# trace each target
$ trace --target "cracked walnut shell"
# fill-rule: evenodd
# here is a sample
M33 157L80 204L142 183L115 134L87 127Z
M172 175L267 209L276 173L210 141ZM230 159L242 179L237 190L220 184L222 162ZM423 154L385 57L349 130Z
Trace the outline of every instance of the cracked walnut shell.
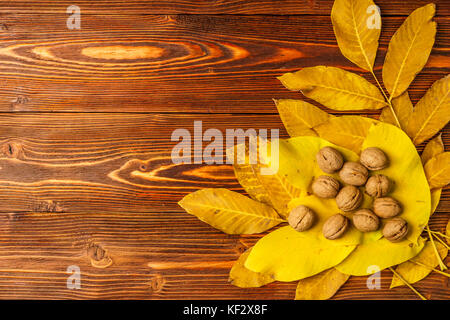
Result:
M314 211L307 207L303 205L299 205L290 211L289 215L287 220L288 220L289 225L297 231L301 232L309 229L313 225L315 218L315 216Z
M346 212L354 210L358 208L361 204L363 200L363 196L360 190L354 186L346 186L340 190L336 198L336 203L339 209L340 209Z

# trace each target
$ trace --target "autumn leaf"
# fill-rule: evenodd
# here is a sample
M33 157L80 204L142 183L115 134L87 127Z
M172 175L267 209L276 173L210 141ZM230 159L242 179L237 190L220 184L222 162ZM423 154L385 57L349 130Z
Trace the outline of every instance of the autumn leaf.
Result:
M317 133L312 128L327 121L332 116L326 112L323 111L319 108L311 104L301 100L283 99L278 100L274 100L280 116L287 131L291 137L302 136L317 136Z
M413 105L410 99L409 95L406 90L403 94L396 98L392 101L392 105L395 115L392 112L391 108L387 107L383 108L382 112L381 112L379 120L385 122L398 126L397 121L395 117L397 117L399 124L400 122L401 129L406 129L407 124L411 115L413 111Z
M272 208L262 203L255 201L240 194L226 189L203 189L187 195L178 204L190 214L194 215L201 220L222 231L229 234L249 234L260 233L269 229L284 221L278 215Z
M382 72L383 82L392 99L402 94L409 86L416 76L423 68L427 61L434 43L436 31L436 22L432 21L435 13L435 4L429 4L415 10L403 23L393 36L389 44Z
M233 285L242 288L249 288L260 287L272 282L274 282L274 280L271 276L266 274L258 273L251 271L244 266L246 260L252 249L248 249L243 253L241 254L239 258L234 264L230 271L229 282Z
M430 159L444 152L444 145L442 139L442 134L439 134L438 136L428 142L423 151L421 155L421 159L423 164L425 165Z
M300 280L297 286L295 300L325 300L331 298L339 289L349 278L350 276L342 273L333 267L314 276Z
M273 275L275 280L288 282L306 278L312 276L332 267L339 263L355 249L355 245L334 245L328 241L323 241L306 237L289 226L284 226L270 233L259 240L253 248L245 263L245 267L255 272L259 272Z
M438 260L431 242L427 241L424 247L420 253L409 261L404 262L398 266L395 270L406 281L411 284L415 283L423 279L431 272L433 268L436 268L439 264ZM447 256L448 252L447 248L438 242L435 243L439 254L442 260ZM394 274L391 283L390 288L392 288L405 285L405 283ZM428 267L421 266L423 265Z
M416 105L406 128L406 131L411 138L414 144L418 145L429 138L433 136L447 124L450 119L450 74L445 77L436 81L422 98Z
M428 161L425 165L424 169L431 189L444 187L450 183L450 152L445 152L440 154L439 154Z
M379 89L359 75L335 67L317 66L315 67L308 67L294 73L287 73L278 78L287 89L294 91L301 91L305 96L314 100L329 108L336 110L352 110L379 109L387 105Z
M393 243L384 238L379 239L379 240L365 244L359 245L343 262L336 266L336 269L345 274L359 276L367 275L372 273L370 267L374 265L378 266L382 270L401 263L410 259L418 254L422 249L424 245L424 240L419 237L417 244L407 241L403 241L400 243Z
M335 0L331 14L334 32L341 52L345 57L361 68L372 72L378 46L378 40L380 35L381 27L381 18L380 14L372 0ZM368 25L370 16L380 23L380 26L372 26ZM367 12L371 7L375 9L373 13Z
M314 129L320 137L333 143L351 150L358 154L360 153L362 144L372 124L377 122L376 120L365 117L357 116L342 116L329 119L328 121L318 126L314 127Z
M439 204L440 199L442 191L442 189L440 188L436 188L438 189L431 190L431 214L433 214L436 210Z
M446 230L446 234L447 238L446 238L448 243L450 244L450 238L447 237L450 237L450 219L448 223L447 222Z

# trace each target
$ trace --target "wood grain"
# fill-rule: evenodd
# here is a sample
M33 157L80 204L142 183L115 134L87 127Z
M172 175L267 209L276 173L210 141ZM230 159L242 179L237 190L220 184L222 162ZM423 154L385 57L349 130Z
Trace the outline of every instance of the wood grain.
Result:
M129 2L117 0L110 1L102 0L91 1L87 0L80 0L75 2L81 9L83 14L96 14L100 12L114 15L133 14L241 14L254 15L258 14L275 15L289 15L300 14L329 15L333 4L333 0L226 0L177 0L173 1L159 0L140 0ZM73 2L63 0L57 2L37 0L31 3L26 1L13 1L1 0L0 5L0 13L64 13L67 7L74 4ZM407 15L415 9L430 2L429 0L415 0L411 1L393 0L377 0L376 4L380 7L383 15ZM449 15L450 11L446 0L434 0L438 7L440 15Z
M83 16L82 30L66 30L64 16L53 14L40 16L37 24L33 15L6 14L2 19L3 30L0 34L0 111L126 112L276 113L272 98L301 98L300 94L286 90L275 77L283 73L314 65L334 65L359 73L374 83L373 79L344 58L337 47L329 16L275 16L268 19L264 16L143 15L136 19L132 16L115 16L93 15ZM413 100L417 101L432 83L450 71L450 17L438 17L439 29L435 48L426 67L413 83L410 93ZM380 51L376 64L378 74L381 80L381 68L389 39L405 17L384 17Z

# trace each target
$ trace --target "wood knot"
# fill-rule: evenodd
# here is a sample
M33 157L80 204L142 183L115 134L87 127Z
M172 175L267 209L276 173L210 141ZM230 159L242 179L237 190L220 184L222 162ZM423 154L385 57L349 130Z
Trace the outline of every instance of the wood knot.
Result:
M0 31L6 32L7 30L8 32L8 26L6 24L2 23L0 23Z
M7 157L10 158L14 158L18 159L22 157L23 153L22 145L19 143L10 141L10 142L5 143L2 147L3 154Z
M48 201L43 201L39 202L33 207L33 211L35 212L44 213L63 213L64 211L62 207L58 202L51 200L46 200Z
M29 100L27 96L23 95L19 95L14 99L12 100L12 104L15 105L23 105L29 102Z
M165 281L164 277L160 274L155 274L150 281L149 286L151 288L149 288L152 293L156 293L161 291L165 283Z
M113 261L112 260L109 256L107 250L105 249L100 245L95 243L90 243L87 249L87 254L90 260L92 266L98 268L106 268L112 265Z

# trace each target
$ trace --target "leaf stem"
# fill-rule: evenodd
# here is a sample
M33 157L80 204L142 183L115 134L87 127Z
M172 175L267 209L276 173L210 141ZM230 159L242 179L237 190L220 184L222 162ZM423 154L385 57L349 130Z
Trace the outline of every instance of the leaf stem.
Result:
M442 244L449 250L450 250L450 246L446 244L443 240L439 238L436 234L432 233L433 236Z
M450 239L450 236L448 236L444 234L443 234L440 232L435 231L431 230L429 231L432 232L434 234L436 234L442 237Z
M391 267L388 268L393 272L393 274L396 276L406 285L415 293L423 300L428 300L422 295L410 284L399 274Z
M411 262L415 264L423 267L438 273L450 278L450 274L447 273L436 269L429 266L425 264L415 261L411 259L411 260L408 261Z
M384 97L387 102L391 112L399 128L402 129L401 125L397 116L394 110L393 106L391 102L392 98L392 96L388 98L381 85L381 84L372 69L371 72L371 73L374 78Z
M426 228L432 245L436 256L439 263L439 264L441 271L446 270L447 268L443 262L440 256L436 247L435 243L428 225L427 224Z

